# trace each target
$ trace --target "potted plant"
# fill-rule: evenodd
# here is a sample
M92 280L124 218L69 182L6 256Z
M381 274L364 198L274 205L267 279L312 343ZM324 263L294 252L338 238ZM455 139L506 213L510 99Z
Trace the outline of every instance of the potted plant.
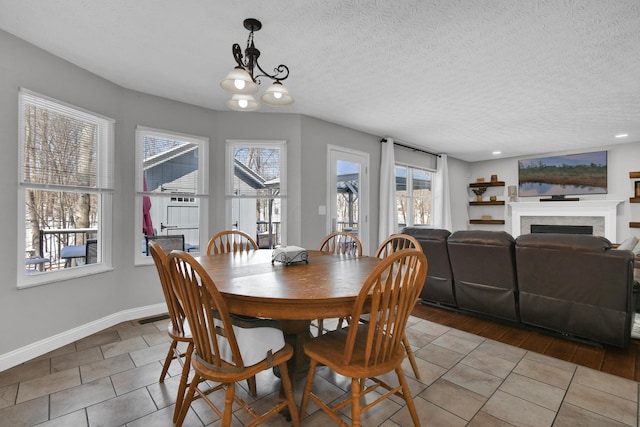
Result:
M482 201L482 195L486 192L487 188L488 187L479 187L475 188L472 188L473 193L476 195L478 203Z

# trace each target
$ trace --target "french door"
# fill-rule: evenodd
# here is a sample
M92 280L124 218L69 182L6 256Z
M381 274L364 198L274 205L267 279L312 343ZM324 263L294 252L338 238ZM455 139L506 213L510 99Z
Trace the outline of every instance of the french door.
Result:
M357 235L363 246L363 253L368 255L369 235L369 154L336 146L328 145L328 196L327 233L334 231L348 231Z

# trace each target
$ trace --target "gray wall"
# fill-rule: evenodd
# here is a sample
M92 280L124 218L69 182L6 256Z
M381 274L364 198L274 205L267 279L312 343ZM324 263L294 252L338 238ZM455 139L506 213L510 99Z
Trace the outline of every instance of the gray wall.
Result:
M287 206L287 242L313 248L317 247L325 233L325 222L318 219L318 205L326 203L326 145L333 144L371 153L371 214L375 216L378 197L379 138L319 120L293 114L243 113L214 111L124 89L33 46L0 30L0 56L5 59L0 66L0 133L3 146L3 155L0 160L0 173L4 203L0 207L0 214L5 231L0 248L0 266L4 279L0 284L0 324L15 326L11 334L4 334L0 344L0 357L26 346L124 311L162 303L163 298L154 266L134 266L135 201L135 128L139 125L209 138L210 197L209 202L209 233L230 227L225 222L225 140L230 139L267 140L287 140L288 191ZM20 290L16 288L17 225L18 133L18 90L20 86L96 113L115 119L115 184L113 230L113 270L102 274ZM371 240L377 241L377 218L371 218Z

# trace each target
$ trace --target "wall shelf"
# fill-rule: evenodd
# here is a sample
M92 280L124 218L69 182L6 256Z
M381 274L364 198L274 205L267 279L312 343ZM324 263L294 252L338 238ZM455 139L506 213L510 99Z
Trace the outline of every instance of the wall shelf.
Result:
M629 172L629 175L630 179L640 179L640 172L636 171L632 172Z
M630 197L629 200L630 203L640 203L640 181L637 181L640 177L640 171L629 171L629 178L636 181L634 181L634 197ZM640 222L629 222L629 228L640 228Z
M483 201L481 202L477 201L473 201L469 202L470 207L471 206L478 206L487 205L485 206L491 205L496 206L501 205L505 205L505 201L501 200L503 201ZM640 199L638 199L639 201L640 203Z
M468 205L471 207L505 206L505 200L485 200L479 201L469 201ZM469 183L469 188L474 189L474 188L505 187L505 181L488 181L486 182L477 182ZM470 219L468 223L472 224L501 225L505 225L505 219ZM492 191L495 195L495 190ZM488 214L487 217L491 217Z
M492 182L488 181L490 182L477 182L471 183L470 182L469 187L473 188L486 187L502 187L506 186L504 181L500 181Z
M640 222L630 222L629 225L630 228L640 228Z
M470 224L486 224L499 225L503 225L505 224L505 220L500 220L496 219L488 220L472 219L471 221L470 219Z

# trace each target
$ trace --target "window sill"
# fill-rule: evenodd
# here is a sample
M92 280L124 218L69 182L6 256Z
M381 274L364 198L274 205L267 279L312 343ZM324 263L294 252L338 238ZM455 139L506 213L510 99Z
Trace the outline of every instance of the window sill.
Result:
M64 269L52 272L46 272L38 274L28 275L24 274L18 276L17 287L19 290L31 288L39 286L57 283L66 282L80 278L113 271L113 267L102 264L96 264L95 266L85 267L80 267L69 269Z

